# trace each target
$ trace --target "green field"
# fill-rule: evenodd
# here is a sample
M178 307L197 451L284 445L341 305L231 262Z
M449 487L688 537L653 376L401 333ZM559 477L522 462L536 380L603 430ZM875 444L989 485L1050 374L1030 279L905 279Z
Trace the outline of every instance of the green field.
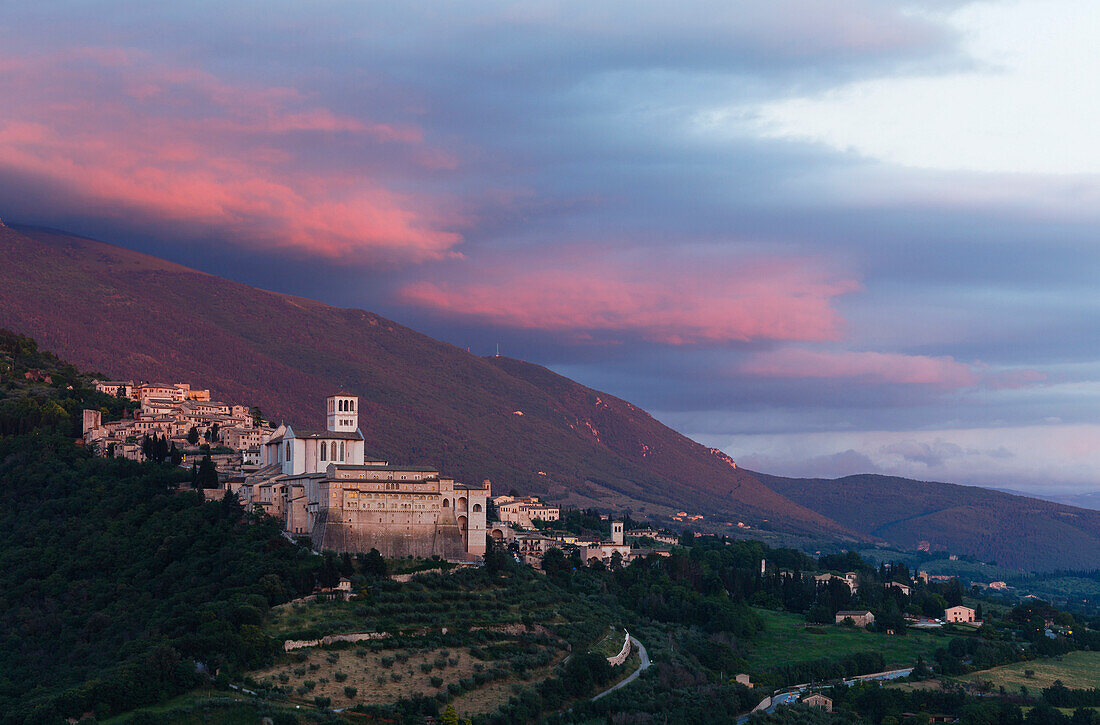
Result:
M832 625L815 625L807 628L804 617L789 613L758 609L757 613L765 620L766 630L749 644L747 656L752 669L759 671L787 663L836 658L859 652L880 652L885 659L888 667L903 667L913 665L921 654L930 662L935 649L946 645L946 639L935 634L909 630L905 636L888 635Z
M1051 686L1055 680L1060 680L1069 689L1083 689L1100 687L1100 652L1075 651L1057 658L1044 659L1021 662L968 674L959 679L973 682L984 681L990 682L996 687L1004 686L1008 690L1017 690L1022 686L1027 687L1030 692ZM1033 677L1028 678L1024 672L1028 670L1034 671Z

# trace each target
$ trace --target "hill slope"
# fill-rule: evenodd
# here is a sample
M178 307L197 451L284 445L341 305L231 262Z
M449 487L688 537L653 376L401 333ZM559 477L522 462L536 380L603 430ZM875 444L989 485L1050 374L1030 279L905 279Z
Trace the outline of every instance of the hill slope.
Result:
M728 459L672 431L629 403L580 385L540 367L502 358L482 359L373 314L253 288L115 246L51 231L2 227L0 237L0 325L37 338L40 344L82 367L116 377L193 382L228 400L260 405L268 418L316 426L322 415L322 397L339 386L362 396L360 420L370 453L399 462L426 462L466 480L493 479L496 492L511 488L577 504L595 504L658 516L682 509L730 520L769 521L779 529L836 537L854 536L845 527L767 488L753 474L734 468Z
M806 505L863 534L883 539L906 548L915 549L919 541L928 541L932 549L969 554L1010 567L1030 569L1091 569L1100 567L1100 511L1082 509L978 487L919 481L880 475L859 475L836 479L794 479L758 474L758 478L778 493Z

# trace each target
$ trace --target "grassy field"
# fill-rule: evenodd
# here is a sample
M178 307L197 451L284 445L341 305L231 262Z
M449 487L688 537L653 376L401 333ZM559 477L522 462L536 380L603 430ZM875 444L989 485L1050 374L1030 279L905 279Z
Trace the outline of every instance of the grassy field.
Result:
M1023 685L1031 692L1051 686L1055 680L1061 680L1066 687L1073 689L1091 688L1100 686L1100 652L1090 652L1076 651L1057 658L1044 659L1015 663L987 670L971 673L960 678L967 681L989 681L996 687L1004 686L1008 690L1017 690ZM1027 669L1035 673L1030 679L1024 674Z
M903 667L913 665L921 654L929 662L935 649L946 645L946 639L931 633L909 630L905 636L895 636L830 625L807 626L804 618L790 613L760 609L756 612L765 620L766 628L748 647L747 656L751 669L762 670L786 663L808 661L838 657L859 652L880 652L889 666Z

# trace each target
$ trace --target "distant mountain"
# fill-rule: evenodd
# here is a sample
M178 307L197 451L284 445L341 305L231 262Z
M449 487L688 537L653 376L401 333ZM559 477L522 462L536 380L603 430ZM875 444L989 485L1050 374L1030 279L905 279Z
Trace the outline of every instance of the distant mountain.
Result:
M1100 512L978 487L919 481L880 475L859 475L836 479L794 479L758 474L758 478L778 493L814 509L864 535L885 540L905 548L915 549L920 541L928 541L932 549L968 554L1009 567L1035 570L1064 569L1094 569L1100 567Z
M754 475L736 468L726 456L687 439L625 401L578 384L539 366L505 358L480 358L371 313L261 290L118 247L53 231L0 226L0 326L28 335L82 368L115 377L192 382L229 401L258 404L271 420L318 426L323 414L323 396L340 387L362 396L360 420L370 454L403 463L424 462L469 481L491 478L495 492L519 491L577 505L593 505L661 518L679 510L706 514L706 522L746 521L800 534L855 540L865 537L761 484Z
M997 488L996 490L1013 495L1037 498L1076 507L1096 510L1100 510L1100 491L1095 491L1077 494L1050 494L1035 492L1029 492L1003 488Z

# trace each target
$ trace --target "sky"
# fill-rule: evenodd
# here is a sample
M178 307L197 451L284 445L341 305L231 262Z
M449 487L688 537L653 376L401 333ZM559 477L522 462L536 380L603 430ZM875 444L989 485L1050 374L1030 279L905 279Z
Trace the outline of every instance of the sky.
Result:
M1087 0L769 0L765 2L315 2L0 2L0 219L54 227L131 247L253 285L373 311L479 354L500 353L533 361L632 402L699 442L724 449L743 467L786 475L831 477L876 472L1056 495L1100 490L1100 202L1099 7Z

